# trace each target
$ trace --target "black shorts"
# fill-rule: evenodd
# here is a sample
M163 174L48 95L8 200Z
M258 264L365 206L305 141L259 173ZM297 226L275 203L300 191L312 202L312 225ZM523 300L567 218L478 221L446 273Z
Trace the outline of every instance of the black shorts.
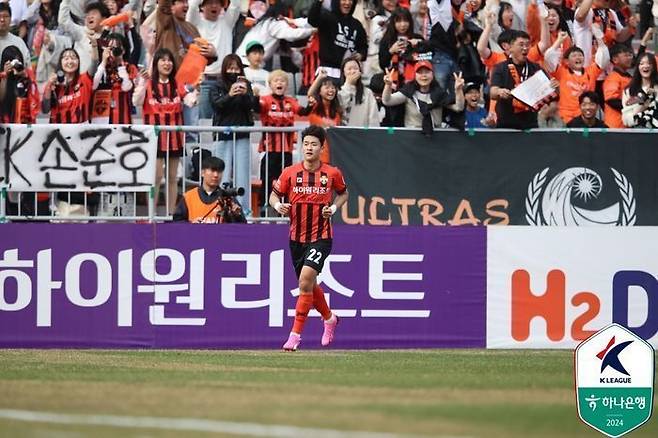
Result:
M332 239L323 239L309 243L302 243L290 240L290 245L291 255L297 278L300 276L303 266L309 266L315 270L319 274L323 267L325 261L331 251L332 245Z

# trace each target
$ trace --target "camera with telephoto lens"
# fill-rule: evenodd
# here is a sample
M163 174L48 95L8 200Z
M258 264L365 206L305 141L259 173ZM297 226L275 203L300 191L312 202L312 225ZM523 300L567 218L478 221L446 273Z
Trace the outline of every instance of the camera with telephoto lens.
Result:
M232 197L241 196L245 193L245 189L241 187L236 187L238 188L233 187L231 183L230 182L226 182L222 184L222 197Z
M222 183L221 198L220 204L224 207L218 212L219 222L222 223L246 223L246 218L239 203L235 198L237 196L242 196L245 192L244 188L240 187L236 188L232 187L231 182L227 182L223 184Z
M10 64L10 68L14 69L16 72L20 72L24 70L24 66L23 64L20 60L16 59L13 59Z

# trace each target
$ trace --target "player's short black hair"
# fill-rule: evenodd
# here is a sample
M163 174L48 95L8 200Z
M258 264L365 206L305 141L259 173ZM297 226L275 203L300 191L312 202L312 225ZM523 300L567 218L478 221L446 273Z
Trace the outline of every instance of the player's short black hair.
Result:
M202 169L209 169L220 172L223 172L225 168L225 164L223 160L217 157L211 157L213 156L203 159L202 164Z
M319 139L320 143L324 144L326 136L325 130L321 127L313 125L311 125L304 129L301 134L302 142L306 136L313 136Z

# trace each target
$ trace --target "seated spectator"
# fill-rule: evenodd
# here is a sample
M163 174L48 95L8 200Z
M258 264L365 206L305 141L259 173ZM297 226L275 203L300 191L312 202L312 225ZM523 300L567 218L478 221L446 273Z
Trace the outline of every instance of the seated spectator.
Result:
M225 164L221 159L214 157L208 157L202 161L202 182L201 186L191 189L184 194L183 198L179 203L173 216L173 221L186 221L192 223L205 223L246 222L239 202L230 196L225 196L225 192L219 185L225 169Z
M480 84L470 82L465 84L464 89L465 107L464 112L466 129L483 128L489 128L494 126L495 122L493 118L481 104L481 97Z
M622 100L623 92L631 82L632 76L629 72L633 64L633 50L624 44L616 44L610 50L611 61L613 65L613 69L604 80L603 85L604 107L604 122L611 128L625 128L622 118Z
M254 94L250 82L246 79L240 56L234 54L229 54L224 59L222 65L222 80L210 89L210 100L214 110L213 126L254 126L253 112L260 109L259 97ZM246 193L238 198L241 205L249 205L251 186L250 176L251 148L249 140L249 133L235 133L225 132L217 134L214 155L220 158L226 163L228 171L224 173L222 183L232 182L236 188L243 187Z
M258 93L262 95L269 94L268 81L269 72L263 68L264 47L259 41L251 41L246 46L246 55L249 65L244 68L246 78L250 81L254 90L258 89Z
M653 129L658 128L658 74L656 66L656 60L653 54L645 53L639 57L634 74L628 87L624 92L622 99L623 110L622 111L622 118L625 126L629 127L648 128Z
M579 96L579 100L581 115L571 120L566 126L570 128L607 128L608 126L602 121L596 117L600 108L599 98L597 93L593 91L585 91Z
M314 82L308 91L309 106L303 110L302 115L309 115L309 123L324 128L341 125L343 112L338 96L336 84L324 69L320 69L319 73ZM330 163L330 151L329 144L325 141L324 147L322 148L321 161L325 163Z
M326 75L338 82L341 74L340 69L342 62L346 57L358 54L361 61L365 60L367 56L367 48L368 44L366 31L359 21L352 17L356 3L356 0L331 0L331 12L322 8L322 0L315 2L309 11L308 19L310 24L318 29L319 39L319 51L320 69L325 69Z
M497 127L512 129L529 129L537 127L537 110L530 108L512 96L511 91L541 69L537 64L528 61L529 37L525 32L518 31L513 36L510 47L510 62L506 61L497 64L493 70L491 84L491 98L496 101ZM551 80L553 88L558 89L557 80Z
M422 128L424 135L430 135L434 128L442 128L443 114L443 107L448 108L454 111L462 111L464 107L464 96L463 91L464 81L460 74L454 74L454 104L453 97L441 87L435 79L432 64L428 61L420 61L415 64L415 80L404 85L399 91L392 93L392 85L391 70L387 71L382 99L384 105L396 105L405 104L405 127L414 128Z
M362 81L362 64L354 57L350 57L344 61L341 69L342 73L341 80L342 85L338 93L339 102L343 112L343 117L342 124L346 126L361 127L379 127L380 122L377 102L372 92L369 88L365 87Z
M143 106L144 124L156 125L180 126L184 124L183 115L183 105L192 106L196 104L196 91L189 93L183 85L177 83L175 78L177 69L173 55L167 48L160 48L154 55L150 76L146 69L141 70L132 100L135 106ZM159 199L160 184L164 175L165 166L167 170L166 187L167 193L166 202L167 214L172 214L176 206L177 190L177 175L179 159L183 155L184 147L184 134L180 131L169 131L161 130L158 135L155 186L155 194L156 206Z

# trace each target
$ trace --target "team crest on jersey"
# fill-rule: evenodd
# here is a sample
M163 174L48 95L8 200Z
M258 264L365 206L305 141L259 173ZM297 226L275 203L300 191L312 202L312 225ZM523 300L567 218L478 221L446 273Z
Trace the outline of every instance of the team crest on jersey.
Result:
M320 179L321 185L324 187L326 187L328 182L328 177L326 175L322 175Z
M292 108L291 107L290 103L287 103L287 101L284 105L284 110L287 111L291 111Z

